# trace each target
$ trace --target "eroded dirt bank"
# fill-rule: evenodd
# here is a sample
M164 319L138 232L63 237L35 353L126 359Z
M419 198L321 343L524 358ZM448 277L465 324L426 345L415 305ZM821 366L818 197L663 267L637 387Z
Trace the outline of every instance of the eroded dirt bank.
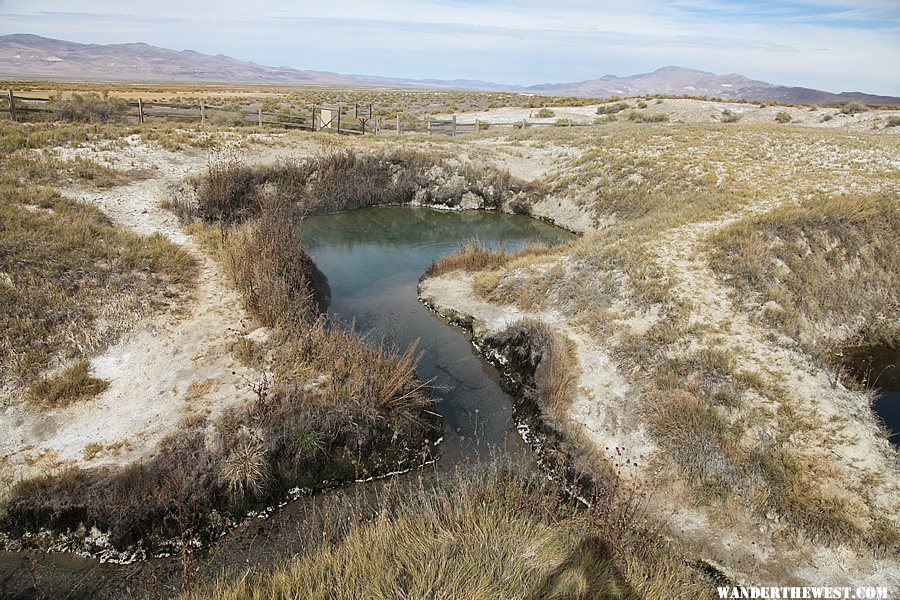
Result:
M896 584L900 579L900 568L889 552L834 541L830 544L797 533L771 513L768 518L750 514L734 500L726 508L697 505L684 483L667 471L659 458L664 452L645 424L645 390L640 387L640 371L624 371L613 347L591 336L586 329L558 309L528 310L510 304L486 301L477 290L478 274L450 273L422 280L419 290L421 300L450 322L465 323L481 346L524 319L543 323L572 343L577 357L578 389L568 409L568 430L585 436L627 482L653 491L649 505L655 517L665 523L668 534L693 549L696 558L705 560L734 581L749 583L763 581L813 585L822 581L839 581L862 585ZM883 515L896 515L900 499L894 485L898 471L897 454L879 432L865 393L846 389L805 354L772 343L756 326L732 306L730 296L696 258L696 231L726 225L729 221L684 228L659 245L660 260L677 273L676 290L693 300L692 321L727 325L728 337L717 342L742 348L742 366L791 382L791 394L800 404L798 418L817 418L828 423L840 423L843 444L830 450L836 486L843 476L850 480L865 473L892 473L884 480L877 479L866 492ZM847 490L846 498L860 492ZM646 323L635 323L646 332Z

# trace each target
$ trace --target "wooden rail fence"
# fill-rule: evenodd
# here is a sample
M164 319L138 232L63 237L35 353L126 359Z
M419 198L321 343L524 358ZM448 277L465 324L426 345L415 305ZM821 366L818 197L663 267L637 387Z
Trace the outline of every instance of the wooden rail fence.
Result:
M313 131L329 131L345 134L399 135L413 133L454 136L487 129L519 129L529 127L584 127L593 125L585 123L557 122L530 122L524 119L516 122L492 123L477 118L470 122L459 121L455 114L448 119L418 119L399 114L388 120L374 117L372 104L311 104L307 110L264 111L261 106L249 107L224 106L202 103L196 105L184 102L146 102L139 98L135 101L124 102L127 110L122 116L127 120L141 124L155 120L178 120L235 124L250 123L260 126L272 126ZM8 89L6 96L7 108L0 108L0 113L8 113L13 121L19 120L22 115L33 113L51 113L56 112L49 99L15 95L12 89Z
M201 102L197 105L177 102L146 102L139 98L125 103L128 110L122 116L127 120L141 124L154 120L175 120L198 121L202 124L219 121L231 124L250 123L260 126L268 125L316 131L332 131L344 134L364 134L375 130L372 104L312 104L307 111L264 111L261 106L253 107L220 106ZM13 121L19 121L21 116L31 113L54 113L55 109L47 98L36 98L17 95L9 88L6 95L7 107L0 109L0 113L8 113Z

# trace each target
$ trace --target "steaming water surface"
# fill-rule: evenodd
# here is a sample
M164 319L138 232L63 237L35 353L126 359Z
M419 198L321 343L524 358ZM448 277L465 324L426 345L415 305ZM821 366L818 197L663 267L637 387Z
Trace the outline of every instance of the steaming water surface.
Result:
M573 235L563 230L528 217L483 211L446 212L414 207L377 207L333 215L307 217L303 223L303 239L318 267L326 275L331 291L330 316L348 325L355 319L357 330L366 333L375 344L382 339L403 349L418 340L422 358L417 371L420 377L438 387L436 410L444 417L445 433L441 449L443 464L454 464L460 459L487 461L493 458L523 456L525 448L515 429L511 398L499 388L497 371L478 357L463 331L449 326L417 300L417 281L433 260L453 252L463 243L476 237L487 246L515 251L529 241L554 244L572 239Z

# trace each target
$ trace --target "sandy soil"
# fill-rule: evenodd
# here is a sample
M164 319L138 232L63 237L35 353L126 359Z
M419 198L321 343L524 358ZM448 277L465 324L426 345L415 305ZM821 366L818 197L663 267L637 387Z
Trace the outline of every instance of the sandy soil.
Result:
M158 232L189 250L200 263L197 285L188 301L168 312L143 319L106 350L90 359L92 372L110 383L109 388L96 398L59 410L35 411L21 397L0 397L0 483L0 494L17 478L45 473L71 466L121 464L151 455L161 439L178 428L182 421L216 414L251 397L250 383L255 383L259 375L237 362L230 347L240 334L263 339L267 331L256 327L241 306L239 295L229 287L224 273L180 228L177 217L159 206L187 176L204 171L211 157L204 151L190 150L174 153L143 143L137 135L126 138L124 147L101 143L91 147L59 150L62 157L80 154L122 170L140 172L147 178L108 190L64 189L64 193L96 204L117 223L142 234ZM244 151L248 162L272 162L284 157L310 155L315 144L283 144L274 149L254 145Z
M795 125L861 132L876 130L883 134L900 135L900 127L886 127L889 117L900 115L900 110L875 110L849 115L843 114L839 108L819 108L812 110L808 107L767 106L762 108L759 104L719 102L685 99L647 100L645 109L636 109L636 99L626 99L627 110L634 109L649 115L666 114L671 122L696 124L721 122L722 115L726 110L740 116L739 122L747 124L774 124L777 113L786 112L791 116L791 124ZM555 123L560 119L567 119L578 124L590 124L598 117L596 111L600 104L580 107L547 107L556 114L548 118L536 118L538 109L507 107L456 114L458 121L471 124L477 119L482 122L498 125L520 123L524 120L531 124L546 124ZM437 115L435 119L449 119L451 115Z

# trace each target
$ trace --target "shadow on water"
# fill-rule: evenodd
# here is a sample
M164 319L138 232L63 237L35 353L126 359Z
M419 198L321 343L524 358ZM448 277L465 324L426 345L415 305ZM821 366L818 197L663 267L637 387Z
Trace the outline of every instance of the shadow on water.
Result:
M900 346L894 347L887 344L852 347L844 351L844 366L864 385L875 390L876 394L872 409L890 432L890 441L895 445L900 445Z

